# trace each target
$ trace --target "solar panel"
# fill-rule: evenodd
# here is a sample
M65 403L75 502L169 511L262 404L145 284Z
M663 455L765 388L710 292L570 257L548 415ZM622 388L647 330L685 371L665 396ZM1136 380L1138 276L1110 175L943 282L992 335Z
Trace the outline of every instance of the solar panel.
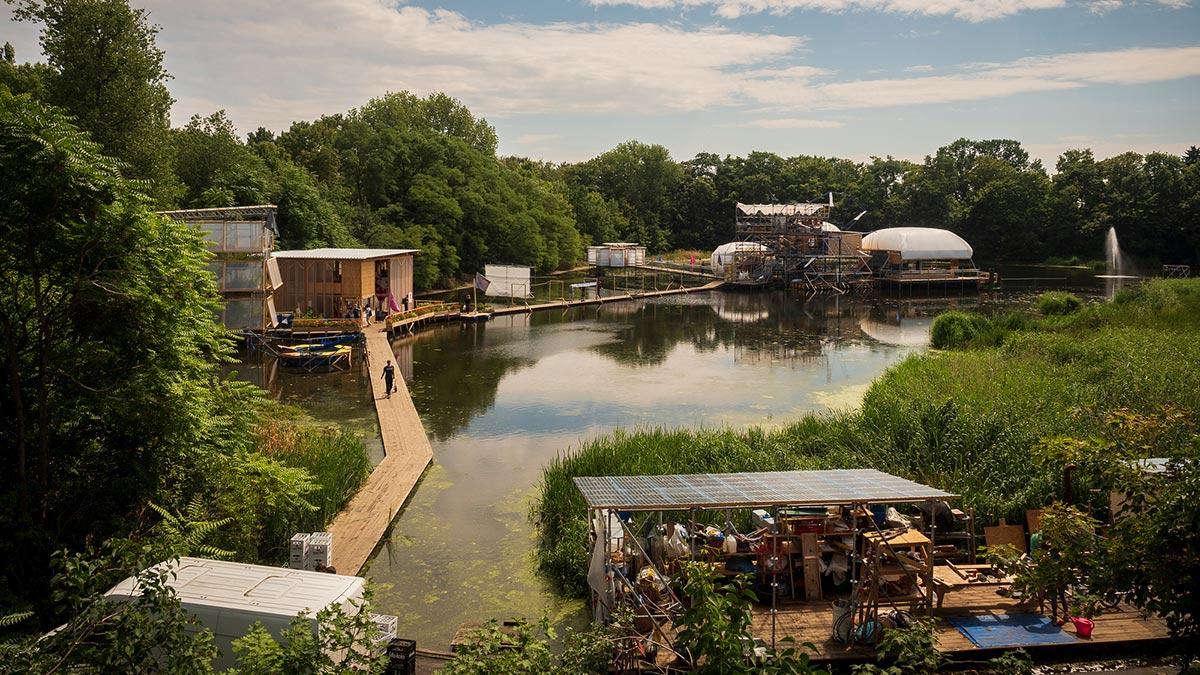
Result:
M952 498L956 495L873 469L827 470L640 476L579 477L572 479L591 508L614 508L624 510L751 507L758 506L815 506L857 503L895 503Z

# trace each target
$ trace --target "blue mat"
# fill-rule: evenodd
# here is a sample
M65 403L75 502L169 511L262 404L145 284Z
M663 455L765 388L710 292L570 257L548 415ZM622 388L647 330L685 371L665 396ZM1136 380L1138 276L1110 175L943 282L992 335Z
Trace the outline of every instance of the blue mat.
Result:
M948 621L979 648L993 648L1046 645L1072 643L1079 639L1073 634L1063 631L1048 618L1035 614L1007 614L992 615L988 614L968 617L946 617Z

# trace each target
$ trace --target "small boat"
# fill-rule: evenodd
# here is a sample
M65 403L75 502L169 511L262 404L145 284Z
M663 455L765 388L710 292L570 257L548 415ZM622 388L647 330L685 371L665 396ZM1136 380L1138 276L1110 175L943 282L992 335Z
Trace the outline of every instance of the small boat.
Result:
M352 354L352 347L348 345L341 345L330 347L322 347L318 345L306 344L282 349L279 353L279 359L282 365L289 367L299 367L311 370L323 366L338 367L349 364Z

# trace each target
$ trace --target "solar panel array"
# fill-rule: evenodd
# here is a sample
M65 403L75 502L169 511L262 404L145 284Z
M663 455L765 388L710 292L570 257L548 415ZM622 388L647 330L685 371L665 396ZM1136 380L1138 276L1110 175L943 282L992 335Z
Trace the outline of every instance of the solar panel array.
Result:
M576 477L574 482L591 508L614 508L624 510L754 507L763 506L816 506L858 503L897 503L951 498L955 495L873 469L831 470L640 476Z

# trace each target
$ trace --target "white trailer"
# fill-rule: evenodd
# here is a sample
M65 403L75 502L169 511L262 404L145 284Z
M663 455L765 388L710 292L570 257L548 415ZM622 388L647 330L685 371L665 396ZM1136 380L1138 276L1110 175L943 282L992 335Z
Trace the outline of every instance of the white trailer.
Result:
M213 662L219 670L233 665L232 641L246 634L255 622L259 622L278 639L296 615L307 612L313 631L317 631L316 612L331 605L340 605L347 614L355 614L362 602L365 580L358 577L190 557L183 557L177 562L162 562L153 569L171 568L176 574L167 582L175 591L183 608L195 617L200 625L210 630L222 655ZM118 584L105 594L107 598L119 601L134 598L139 592L136 577L131 577Z

